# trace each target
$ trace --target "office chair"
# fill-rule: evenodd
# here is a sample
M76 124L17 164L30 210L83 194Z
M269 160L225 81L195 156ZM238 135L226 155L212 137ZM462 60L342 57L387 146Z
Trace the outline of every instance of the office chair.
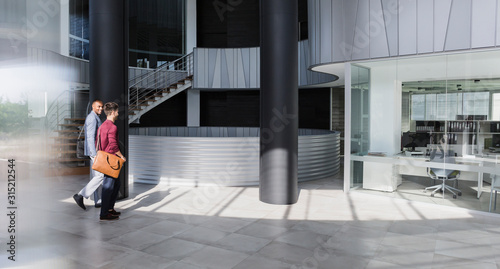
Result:
M491 212L492 203L493 197L493 192L495 192L494 211L496 211L497 192L498 191L500 191L500 177L497 175L491 175L491 184L490 199L489 208L489 212Z
M434 195L437 191L442 190L443 192L443 199L445 190L447 190L453 194L453 198L456 199L457 193L459 197L463 193L457 188L446 185L445 182L448 180L452 180L457 181L460 175L460 171L458 170L443 169L437 168L427 168L427 173L430 178L434 180L442 180L441 184L436 185L425 188L424 192L430 189L434 189L431 194L431 197L434 197ZM451 157L444 157L443 159L439 158L435 158L430 161L432 162L455 163L455 159Z

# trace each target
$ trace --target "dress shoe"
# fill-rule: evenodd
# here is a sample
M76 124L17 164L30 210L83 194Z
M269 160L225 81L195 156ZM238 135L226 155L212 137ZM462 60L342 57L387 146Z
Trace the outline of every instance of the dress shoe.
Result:
M86 208L83 201L83 196L78 194L75 194L73 197L78 206L82 208L84 210L86 210Z
M100 208L103 206L99 203L97 204L95 204L95 208Z
M111 215L113 214L109 213L104 216L100 216L100 220L115 220L119 219L119 216Z
M115 216L117 216L121 215L121 212L118 212L113 209L112 209L108 211L110 212L109 213Z

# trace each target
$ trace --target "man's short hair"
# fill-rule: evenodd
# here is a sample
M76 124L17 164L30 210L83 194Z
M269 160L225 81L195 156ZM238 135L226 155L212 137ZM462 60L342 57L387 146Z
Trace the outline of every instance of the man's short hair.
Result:
M112 115L110 114L114 111L118 111L119 109L119 107L117 103L113 102L109 102L105 104L104 105L104 111L106 115L107 116Z
M103 103L100 99L96 99L92 102L92 106L95 104L93 103L98 103L96 102L103 104Z

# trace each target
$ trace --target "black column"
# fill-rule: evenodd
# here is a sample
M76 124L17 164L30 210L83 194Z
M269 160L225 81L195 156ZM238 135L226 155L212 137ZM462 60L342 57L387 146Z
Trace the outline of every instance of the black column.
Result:
M267 203L276 204L292 204L298 201L298 79L298 6L297 0L260 0L260 31L261 35L260 50L261 117L260 138L260 200Z
M90 22L90 100L99 99L105 102L117 102L120 108L119 112L120 116L115 122L118 128L119 136L119 144L121 152L128 158L128 0L90 0L89 14ZM128 166L127 162L121 171L119 179L121 183L120 192L118 198L120 199L128 197Z

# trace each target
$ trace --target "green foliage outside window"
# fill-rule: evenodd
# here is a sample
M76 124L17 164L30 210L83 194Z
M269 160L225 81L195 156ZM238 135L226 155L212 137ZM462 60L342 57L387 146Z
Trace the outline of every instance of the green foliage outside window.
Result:
M0 139L2 138L11 137L17 135L22 134L27 132L28 122L28 105L26 101L24 101L17 103L13 103L6 99L0 96Z

